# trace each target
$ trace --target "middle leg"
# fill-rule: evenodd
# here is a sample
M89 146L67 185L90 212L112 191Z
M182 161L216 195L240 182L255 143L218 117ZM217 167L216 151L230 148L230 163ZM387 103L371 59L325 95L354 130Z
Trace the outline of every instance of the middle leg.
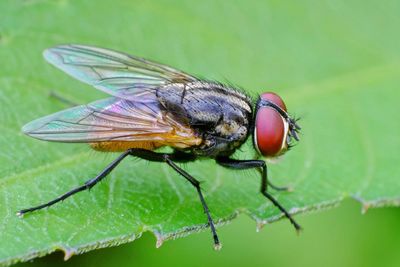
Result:
M179 162L186 162L196 160L194 155L181 152L176 152L171 154L163 153L158 153L153 151L140 149L131 149L131 155L134 156L151 161L160 162L164 162L166 163L193 185L196 189L205 213L207 217L209 226L210 226L213 237L214 243L214 248L218 250L222 247L221 246L216 230L215 226L208 207L203 195L200 185L200 182L184 170L177 165L176 165L174 161Z

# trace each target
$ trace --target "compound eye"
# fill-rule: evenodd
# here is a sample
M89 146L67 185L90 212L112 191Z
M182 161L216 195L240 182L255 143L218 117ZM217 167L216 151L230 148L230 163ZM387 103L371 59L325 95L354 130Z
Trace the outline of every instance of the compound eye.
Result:
M254 138L256 147L261 154L266 157L273 157L278 155L282 153L286 148L286 139L288 128L287 124L282 117L274 108L270 107L260 107L257 112L255 122L255 129ZM286 111L286 107L284 103L281 98L277 95L273 93L263 93L260 97L265 100L269 100L280 107Z
M286 106L281 97L276 94L272 92L267 92L260 95L260 98L264 100L268 100L277 105L285 111L287 111Z

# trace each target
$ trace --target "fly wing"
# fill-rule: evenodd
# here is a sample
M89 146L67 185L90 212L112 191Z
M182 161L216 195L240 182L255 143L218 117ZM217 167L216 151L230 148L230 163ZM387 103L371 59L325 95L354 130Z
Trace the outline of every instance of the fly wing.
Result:
M198 80L195 77L167 66L137 57L114 51L95 47L80 45L61 45L44 51L44 57L49 62L73 77L111 95L121 98L128 99L136 99L147 92L155 89L170 83L188 82Z
M179 147L188 147L199 144L200 140L194 133L192 129L176 120L173 115L161 110L155 96L152 102L148 102L131 101L112 97L107 99L97 101L92 103L71 108L33 121L24 126L22 130L25 133L35 138L48 141L69 142L77 142L92 143L105 141L156 142L160 144L171 145L175 144Z

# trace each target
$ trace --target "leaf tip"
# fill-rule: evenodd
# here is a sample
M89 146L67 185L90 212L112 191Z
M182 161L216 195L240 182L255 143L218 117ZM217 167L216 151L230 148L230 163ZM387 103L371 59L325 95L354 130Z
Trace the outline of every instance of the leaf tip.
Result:
M76 254L75 251L76 250L70 249L62 249L62 250L64 253L64 259L63 257L64 261L65 261L69 260L72 256Z
M157 240L156 243L156 248L160 248L163 244L165 239L164 239L162 235L156 232L154 232L155 235Z
M162 239L157 239L156 246L156 248L160 248L163 244L164 240Z
M352 198L361 203L362 207L361 205L361 212L362 214L366 214L366 213L371 207L371 203L365 200L361 197L358 195L353 195Z
M369 209L370 208L370 204L368 203L363 203L362 205L361 212L362 214L366 214L366 213Z
M258 221L256 227L256 232L260 232L264 227L266 224L266 223L262 221Z

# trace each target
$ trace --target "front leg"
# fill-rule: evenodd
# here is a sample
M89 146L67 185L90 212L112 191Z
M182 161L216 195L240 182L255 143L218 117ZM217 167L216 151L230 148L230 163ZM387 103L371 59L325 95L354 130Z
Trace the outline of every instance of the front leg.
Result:
M301 231L301 226L296 222L285 208L273 197L267 191L268 178L267 177L267 166L264 160L240 160L232 159L228 157L218 157L216 160L218 164L225 167L235 169L246 169L257 168L262 170L261 188L260 189L261 193L267 198L278 208L279 208L290 221L297 231Z
M290 187L280 187L273 184L268 177L268 172L266 163L262 160L239 160L233 159L226 157L218 157L217 159L217 163L225 167L235 169L246 169L257 168L260 172L262 176L261 192L262 191L267 191L268 187L266 186L269 186L275 190L280 191L292 191Z

